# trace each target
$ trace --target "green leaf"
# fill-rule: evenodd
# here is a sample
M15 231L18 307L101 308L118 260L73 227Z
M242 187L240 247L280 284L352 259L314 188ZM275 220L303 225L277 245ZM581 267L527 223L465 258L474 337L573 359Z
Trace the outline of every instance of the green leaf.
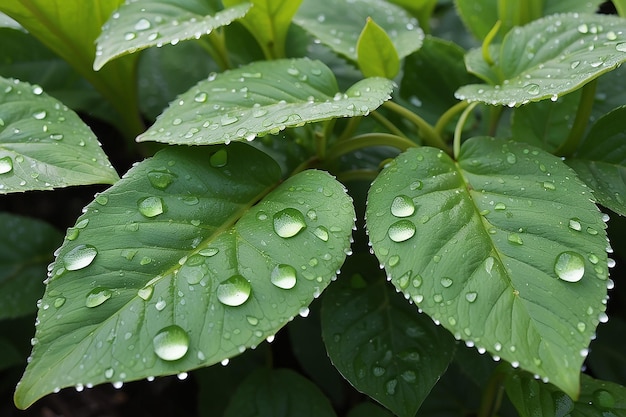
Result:
M255 417L259 416L286 417L296 416L309 417L332 417L336 416L328 400L315 385L305 378L290 370L286 369L273 370L269 369L261 369L243 381L233 396L231 402L224 415L226 417Z
M285 57L285 44L288 30L290 26L293 17L300 6L302 0L250 0L252 7L245 17L239 21L243 25L251 32L263 50L267 59L276 59ZM246 0L224 0L224 5L233 7L238 4L244 3L245 5Z
M322 43L326 45L336 52L357 62L357 45L358 39L368 18L372 19L380 24L382 28L389 36L401 60L420 48L424 35L416 19L410 16L405 10L400 7L382 0L308 0L303 2L294 19L294 23L302 27Z
M454 341L450 335L433 325L431 319L415 310L382 279L365 281L363 277L357 274L330 287L324 295L322 313L323 337L332 362L347 380L356 388L378 401L397 415L404 417L414 416L418 409L450 362L454 349Z
M521 417L584 417L611 416L621 417L626 416L626 388L614 383L594 379L586 375L582 375L581 397L575 402L565 394L552 385L542 383L533 378L530 374L508 369L505 385L507 394L515 406Z
M81 120L77 115L61 103L45 94L40 86L0 77L0 194L19 191L34 190L43 190L74 185L105 183L111 184L118 180L118 176L108 160L94 134Z
M551 381L573 397L578 394L580 369L599 320L604 320L608 275L605 227L601 214L591 199L591 192L559 158L524 144L484 138L471 138L462 145L458 163L453 162L442 150L425 147L404 152L384 169L370 189L367 211L367 226L373 249L397 288L405 293L428 315L469 344Z
M624 121L626 116L626 106L622 106L605 115L594 124L573 159L567 160L568 165L574 168L583 181L594 190L594 195L600 204L623 216L626 216L626 149L624 145L626 138L626 125Z
M212 144L248 140L271 133L275 134L287 127L301 126L307 123L342 117L363 116L378 108L385 100L389 99L394 85L392 81L380 78L371 78L360 81L344 93L339 93L333 73L321 62L304 58L298 59L257 62L238 69L211 76L208 80L202 81L182 95L165 110L148 130L137 138L138 142L149 140L177 144Z
M44 291L41 277L45 275L46 267L52 260L52 253L61 240L61 234L51 226L40 221L6 213L0 213L0 222L5 230L4 237L0 241L0 320L22 316L36 312L36 302L42 295Z
M226 147L168 148L131 169L119 182L95 198L68 233L50 270L50 276L40 309L32 357L14 397L18 407L26 407L38 398L61 387L135 380L152 376L173 374L224 361L272 336L322 292L346 257L355 211L341 184L322 171L305 171L281 183L279 167L265 154L243 143ZM65 297L63 305L55 308L57 298Z
M133 137L144 129L138 114L134 72L136 56L123 59L109 65L97 73L92 70L92 63L96 56L96 48L95 41L105 21L123 0L105 0L85 2L81 0L30 0L26 2L19 0L5 0L0 3L0 11L5 13L17 21L31 34L66 61L80 74L92 84L117 110L122 124L127 127L122 131L128 136Z
M470 51L466 62L469 71L485 79L493 81L493 72L499 75L497 85L474 84L461 87L455 95L459 100L477 101L493 105L519 106L531 102L549 99L554 101L560 96L573 91L599 76L616 68L626 60L626 20L614 16L577 14L558 14L539 19L525 26L515 28L508 33L499 47L499 53L493 57L497 65L490 69L482 59L482 52L479 48ZM482 60L482 65L475 65Z
M115 12L102 28L102 32L97 40L97 53L93 66L94 70L99 70L108 62L118 57L154 46L159 47L168 44L174 45L181 41L196 39L209 34L214 30L244 16L250 8L250 3L244 3L218 12L205 1L195 0L188 0L184 2L174 2L166 0L152 0L148 1L125 3Z
M390 38L386 32L368 16L365 26L358 39L357 44L357 61L362 72L365 77L375 77L377 76L392 79L398 74L400 67L400 63L398 54Z

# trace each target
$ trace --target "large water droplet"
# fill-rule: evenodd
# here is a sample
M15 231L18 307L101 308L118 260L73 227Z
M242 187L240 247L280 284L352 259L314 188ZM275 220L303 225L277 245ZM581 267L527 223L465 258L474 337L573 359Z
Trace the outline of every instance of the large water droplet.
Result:
M295 236L307 227L304 216L301 212L293 208L287 208L276 213L273 217L273 221L274 229L278 236L285 238L289 238Z
M540 91L540 89L539 85L532 83L533 84L529 84L525 87L527 93L534 96L534 95L538 95Z
M97 287L90 291L87 295L85 303L86 307L93 308L99 306L112 297L112 292L108 289L101 287Z
M274 269L271 274L271 282L276 286L283 289L289 289L293 288L296 284L296 272L295 268L289 265L285 264L278 264Z
M251 292L251 286L248 280L246 280L242 275L234 275L222 283L221 282L217 288L217 297L219 301L228 306L237 306L241 305L247 301Z
M391 208L391 212L394 216L399 217L408 217L412 215L415 211L415 206L412 199L405 195L399 195L392 201Z
M510 233L507 237L507 239L510 243L519 245L523 245L523 241L520 235L516 233Z
M9 156L5 156L7 157L0 158L0 174L5 174L11 172L13 169L13 161Z
M64 255L63 262L65 269L70 271L79 270L86 267L90 265L98 253L96 248L91 245L82 244L77 246Z
M179 326L175 325L170 325L160 330L153 339L153 345L155 354L162 359L168 361L174 361L183 358L188 351L189 343L189 337L186 331Z
M319 238L321 240L325 242L327 242L329 238L329 233L327 229L323 226L318 226L314 231L315 236Z
M602 389L598 389L593 394L593 402L596 407L603 409L612 409L615 405L615 399L613 395L608 391Z
M441 277L440 283L444 288L448 288L452 286L453 285L453 281L451 278L447 277L443 277L442 279Z
M388 231L388 235L391 240L395 242L401 242L405 241L409 239L415 235L416 229L414 225L411 221L407 220L401 220L394 223L389 227Z
M220 149L212 155L211 156L209 161L211 165L212 166L216 168L220 168L225 166L227 164L228 160L228 155L226 150L224 149Z
M138 205L138 209L140 213L146 217L150 218L158 216L164 212L164 206L163 201L160 197L152 196L139 200Z
M151 26L151 25L150 21L144 18L143 18L139 20L138 20L136 24L134 25L134 29L140 31L149 29Z
M139 297L143 299L144 301L148 301L151 299L153 292L154 289L152 285L138 289L137 293Z
M473 303L477 298L477 293L475 292L469 292L465 294L465 298L468 302Z
M570 251L566 251L557 256L554 266L554 270L557 276L561 279L568 282L577 282L581 280L584 274L585 269L584 266L584 258L576 252Z
M147 174L150 183L153 187L157 189L162 190L166 189L170 185L171 185L175 178L174 174L168 172L156 171L152 171Z
M575 231L581 231L582 229L582 227L579 219L575 218L571 218L573 219L570 219L568 224L569 228Z

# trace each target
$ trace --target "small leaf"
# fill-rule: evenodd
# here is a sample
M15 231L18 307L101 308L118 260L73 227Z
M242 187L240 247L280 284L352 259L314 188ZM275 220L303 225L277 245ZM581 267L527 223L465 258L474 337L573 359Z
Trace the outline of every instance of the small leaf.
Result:
M279 167L266 154L242 143L227 147L168 148L134 167L115 185L97 196L69 231L52 266L39 314L32 359L16 392L16 405L26 407L38 398L61 387L135 380L152 376L173 374L217 363L258 345L273 335L323 291L346 258L355 211L342 185L325 172L309 170L281 182ZM316 236L317 229L328 230L327 240ZM64 297L66 302L55 308L56 298Z
M4 213L0 213L0 221L5 231L4 235L0 242L0 320L18 317L36 312L36 301L43 295L44 287L41 283L41 277L45 275L47 265L52 259L52 253L61 240L61 236L52 226L37 220Z
M412 17L401 7L379 0L356 0L352 1L344 0L318 0L303 2L293 21L303 28L321 42L336 52L357 62L357 42L366 21L370 18L379 23L383 30L388 34L395 48L400 59L404 58L420 48L424 35L416 19Z
M373 77L377 76L392 79L398 74L400 67L400 63L398 55L393 43L385 31L370 18L368 17L357 43L357 61L362 72L365 77Z
M459 100L477 101L493 105L519 106L531 102L549 99L554 101L560 96L576 90L586 83L616 68L626 60L626 21L621 18L606 15L558 14L539 19L525 26L512 29L504 38L497 55L492 58L496 61L496 66L488 69L486 63L476 67L475 62L482 61L480 48L470 51L466 62L469 71L488 80L493 80L492 70L500 77L496 85L474 84L461 87L455 95Z
M322 62L300 59L257 62L238 69L211 76L208 80L202 81L178 98L158 118L154 125L137 138L138 142L150 140L175 144L212 144L248 140L271 133L275 134L287 127L301 126L308 123L336 118L366 115L377 108L390 97L394 84L388 80L380 78L371 78L363 80L354 85L343 94L339 93L334 75Z
M370 190L367 211L367 226L374 250L396 287L410 297L424 312L467 343L550 380L573 397L578 394L580 369L599 320L604 318L608 274L605 229L601 214L591 199L591 192L559 158L524 144L500 141L492 138L472 138L462 145L459 161L455 163L442 151L425 147L409 150L390 163L374 182Z
M288 417L292 416L313 417L332 417L336 416L328 400L323 394L318 387L302 376L288 369L273 370L269 369L260 369L245 379L234 394L230 404L225 413L224 417L255 417L259 416Z
M336 367L354 387L375 399L399 416L408 417L414 416L427 395L448 366L454 350L454 341L450 335L435 326L427 316L420 314L382 280L367 283L360 275L354 275L351 280L339 282L328 289L324 297L322 313L323 337L330 357ZM407 274L407 285L412 285Z
M568 165L575 169L579 176L588 186L594 190L594 195L600 204L625 217L626 215L626 151L623 144L626 139L626 125L624 121L626 116L626 106L622 106L600 118L592 127L573 159L567 160Z
M209 34L214 30L244 16L251 6L248 2L220 11L214 10L207 2L198 0L187 1L183 4L164 0L154 0L139 2L128 2L122 5L111 17L102 28L102 32L96 41L97 45L96 57L92 67L98 71L108 62L120 56L138 51L153 46L159 47L168 44L174 45L181 41L196 39Z
M19 191L34 190L43 190L74 185L105 183L111 184L118 180L118 176L108 160L95 136L88 126L73 112L61 103L45 94L40 86L0 77L0 194Z

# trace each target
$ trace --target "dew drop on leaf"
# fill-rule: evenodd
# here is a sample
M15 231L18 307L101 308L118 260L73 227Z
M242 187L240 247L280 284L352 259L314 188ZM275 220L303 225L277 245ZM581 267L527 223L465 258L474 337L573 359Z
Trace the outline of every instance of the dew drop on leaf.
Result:
M313 232L316 237L325 242L327 242L329 238L329 234L328 229L327 229L323 226L318 226Z
M64 255L63 262L65 269L70 271L79 270L86 267L90 265L98 253L96 248L91 245L84 244L77 246Z
M47 114L48 113L44 110L42 110L35 112L33 115L34 118L38 120L42 120L46 118Z
M284 289L289 289L293 288L296 284L296 272L295 268L290 265L284 264L278 264L273 270L270 277L272 284L279 288Z
M241 305L247 301L251 292L251 287L250 282L240 275L234 275L217 286L217 299L223 304L229 306L237 306Z
M557 276L561 279L568 282L577 282L581 280L584 274L585 269L584 266L584 260L582 256L575 252L571 251L564 251L556 259L554 266L554 270Z
M388 235L391 240L395 242L403 242L409 239L415 235L416 229L414 225L411 221L407 220L401 220L394 223L389 227L388 231Z
M220 149L220 150L216 152L212 155L211 156L209 161L211 166L215 168L219 168L223 167L227 164L228 160L228 155L226 150L224 149Z
M615 46L616 50L620 52L626 52L626 42L622 42L624 43L620 43Z
M151 26L151 25L150 21L144 18L138 20L136 24L134 25L134 29L137 30L141 31L149 29Z
M208 95L206 92L198 92L194 97L194 101L196 102L203 103L207 101Z
M156 171L152 171L147 174L150 183L153 187L157 189L162 190L166 189L174 181L175 177L174 175L168 172Z
M597 408L606 409L612 409L615 405L615 399L613 395L608 391L602 389L598 389L593 394L593 403Z
M569 220L568 227L573 230L576 231L581 231L582 229L582 227L579 219L575 218L573 218Z
M304 215L296 209L292 208L286 208L274 214L273 219L273 224L274 230L277 234L279 236L283 238L289 238L295 236L307 227Z
M453 281L451 278L447 277L443 277L442 279L441 277L440 283L444 288L448 288L452 286L453 285Z
M540 89L539 85L532 83L534 84L528 84L526 87L526 92L531 95L538 95L540 91Z
M415 211L415 206L412 199L405 195L400 195L395 197L391 205L391 213L396 217L402 218L411 216Z
M5 156L7 157L0 158L0 174L4 174L9 173L13 170L13 161L9 156Z
M475 292L469 292L465 294L465 298L468 302L473 303L477 298L477 293Z
M85 302L86 307L93 308L101 305L109 299L111 298L112 294L111 290L101 287L97 287L90 291L87 295Z
M54 302L53 304L55 308L59 308L65 304L66 300L66 298L64 297L57 297Z
M151 299L153 292L153 288L152 286L149 286L141 288L137 291L138 296L145 301L149 301Z
M152 196L139 200L138 205L138 209L141 214L146 217L150 218L158 216L164 212L164 206L163 201L160 197Z
M523 241L520 235L516 233L510 233L507 238L508 241L513 244L519 245L523 245Z
M160 358L167 361L174 361L183 358L188 351L189 343L189 337L186 331L179 326L175 325L170 325L160 330L153 339L153 345L155 354Z

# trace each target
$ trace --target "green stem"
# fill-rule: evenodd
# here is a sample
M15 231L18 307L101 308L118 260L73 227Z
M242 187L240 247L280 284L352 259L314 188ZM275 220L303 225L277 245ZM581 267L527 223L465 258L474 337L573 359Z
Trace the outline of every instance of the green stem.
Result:
M379 146L390 146L404 151L410 148L418 146L413 142L400 136L383 133L369 133L352 137L352 138L339 142L328 150L328 154L329 158L336 159L343 155L366 147Z
M502 22L498 20L491 29L486 36L482 44L482 55L483 59L489 66L493 66L495 63L490 54L489 47L492 42L497 34L501 26Z
M337 180L343 183L354 181L366 181L370 182L374 180L378 175L380 171L374 170L368 170L362 169L364 170L355 170L337 173Z
M554 153L557 155L566 156L570 156L577 150L585 132L593 107L595 94L597 83L597 79L586 84L583 88L574 122L567 139L558 147Z
M373 111L371 114L372 117L376 119L379 123L389 130L392 134L406 138L407 136L397 127L388 119L377 111Z
M200 38L198 42L212 57L220 68L222 71L231 68L231 64L226 47L223 31L217 29L207 36Z
M455 128L453 144L453 156L456 161L460 152L461 140L464 125L471 113L474 109L479 103L475 102L470 104L463 112L460 117Z
M490 115L489 128L488 132L489 136L495 136L501 116L503 112L503 107L497 106L490 106Z
M435 130L440 137L443 137L443 131L445 128L457 114L465 109L469 104L469 103L465 101L461 101L450 108L442 115L438 119L434 127Z
M348 121L346 127L341 134L337 140L338 141L342 141L348 138L353 136L357 128L360 123L362 118L360 117L351 117Z
M430 146L436 147L450 153L450 148L437 133L432 126L416 114L402 106L391 101L387 101L382 105L384 106L412 122L419 128L420 135L426 144Z
M504 387L503 383L505 378L505 373L498 367L493 373L483 393L480 408L477 417L492 417L496 416L501 404L504 392Z

